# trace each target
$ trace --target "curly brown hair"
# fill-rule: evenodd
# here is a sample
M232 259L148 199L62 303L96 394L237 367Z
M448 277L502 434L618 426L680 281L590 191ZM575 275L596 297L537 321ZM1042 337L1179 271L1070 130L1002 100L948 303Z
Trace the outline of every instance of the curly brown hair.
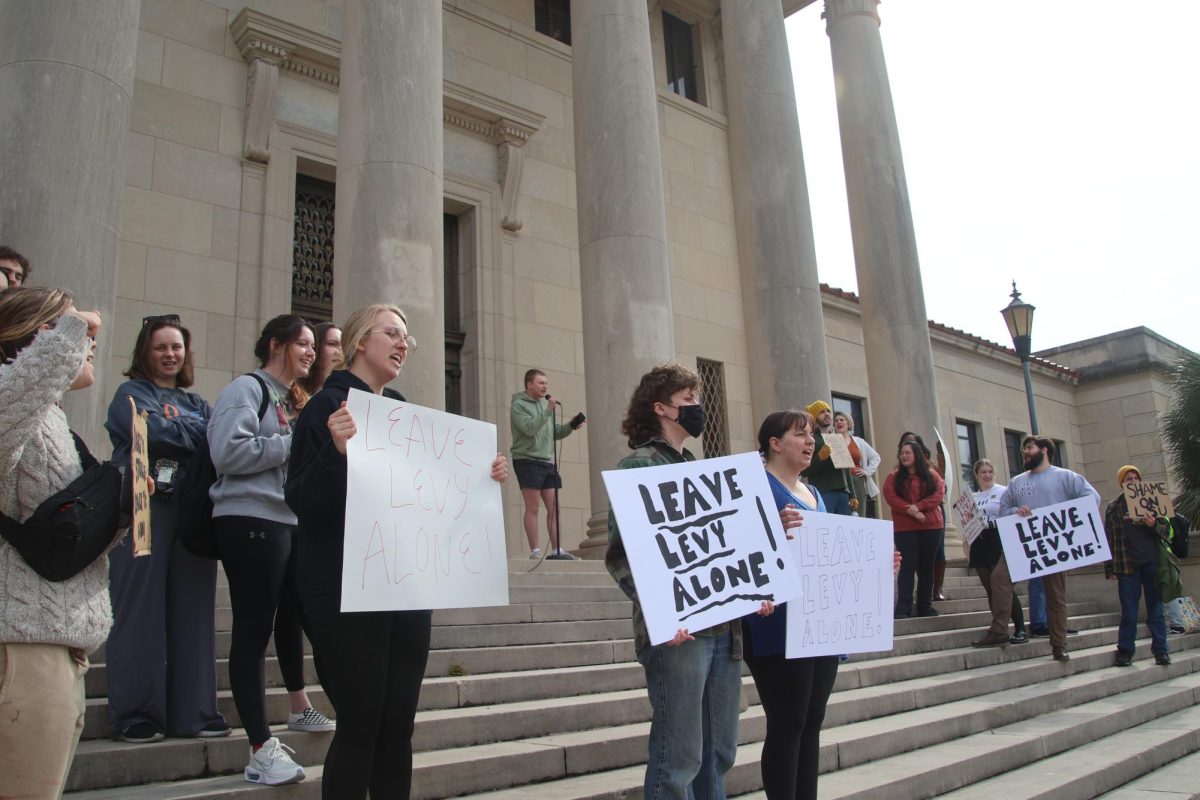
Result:
M670 404L672 395L685 388L700 391L702 383L696 373L679 363L669 363L656 366L642 377L631 398L627 412L622 422L621 433L627 436L628 447L634 449L662 433L660 420L654 410L654 403Z

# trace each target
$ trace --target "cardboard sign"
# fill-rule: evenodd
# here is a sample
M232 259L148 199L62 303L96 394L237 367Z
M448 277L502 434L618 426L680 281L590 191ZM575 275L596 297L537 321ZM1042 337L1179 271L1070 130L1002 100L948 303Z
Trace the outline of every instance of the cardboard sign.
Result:
M1015 582L1106 561L1111 558L1103 526L1103 518L1093 497L1087 497L1037 509L1028 517L1009 515L996 520L1011 578Z
M496 452L496 427L486 423L352 389L346 403L357 425L357 434L346 443L348 464L341 611L407 610L491 606L508 604L507 561L500 485L489 477Z
M695 632L755 612L765 599L779 603L791 599L799 590L795 569L760 456L752 453L639 469L604 471L602 475L631 568L652 645L670 641L681 627Z
M794 538L788 543L799 574L801 593L787 603L786 658L793 658L891 650L893 642L893 526L889 521L804 511L804 525L792 531Z
M964 540L969 544L973 543L986 526L986 520L976 505L973 493L969 491L965 491L958 497L953 506L960 523Z
M149 486L148 437L146 418L146 412L139 413L133 397L127 395L131 406L130 459L130 473L133 477L132 482L132 515L133 553L134 557L147 556L151 554L151 518Z
M1130 516L1136 518L1149 519L1153 517L1171 517L1174 513L1173 504L1168 493L1166 481L1126 483L1122 485Z
M830 458L834 466L839 469L852 469L854 466L853 458L848 448L848 443L842 435L837 433L830 433L823 436L824 443L830 447Z

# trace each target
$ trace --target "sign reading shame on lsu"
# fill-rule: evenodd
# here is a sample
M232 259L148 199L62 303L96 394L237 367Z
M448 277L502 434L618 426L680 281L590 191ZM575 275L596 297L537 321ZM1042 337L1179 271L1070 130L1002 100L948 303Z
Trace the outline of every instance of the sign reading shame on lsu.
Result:
M365 611L429 609L504 605L508 603L507 561L500 485L489 477L496 452L496 429L494 425L352 389L346 403L355 421L358 433L346 443L348 464L341 611Z
M893 526L887 521L808 511L803 511L804 524L793 532L790 548L799 574L801 593L786 604L787 621L785 657L794 658L891 650L893 645Z
M1106 561L1111 557L1103 527L1103 520L1094 498L1088 497L1035 509L1028 518L1013 514L996 520L1011 579L1016 582Z
M745 454L639 469L606 471L602 474L627 554L652 645L670 641L681 627L696 631L757 611L763 601L785 602L800 590L786 540L759 454Z

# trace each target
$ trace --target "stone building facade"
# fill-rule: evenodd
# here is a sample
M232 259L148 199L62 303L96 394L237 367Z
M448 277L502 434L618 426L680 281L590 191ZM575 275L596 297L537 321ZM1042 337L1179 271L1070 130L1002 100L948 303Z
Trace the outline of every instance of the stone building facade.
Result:
M857 413L886 460L901 429L939 430L954 451L960 422L973 426L975 452L1004 464L1006 435L1026 430L1020 367L1011 350L927 322L875 0L824 0L833 63L846 89L839 101L860 297L819 285L783 20L806 0L574 0L252 0L51 0L3 3L0 97L7 123L0 239L33 258L37 282L66 285L109 318L101 387L69 409L91 442L104 440L99 421L145 315L176 312L193 333L198 391L211 399L236 374L253 366L252 346L265 320L290 310L339 320L361 303L386 299L404 306L420 345L398 382L410 399L498 423L502 450L509 442L507 403L527 367L542 367L569 410L587 408L590 425L562 443L562 527L566 546L597 545L606 501L599 475L625 450L617 426L633 384L647 366L673 357L703 372L712 422L700 449L710 454L751 450L757 421L772 408L801 405L831 392ZM1109 371L1100 342L1060 348L1034 367L1042 431L1064 442L1067 465L1085 470L1105 495L1123 457L1143 461L1148 478L1165 473L1154 414L1163 409L1162 370L1174 345L1148 332L1129 336L1154 352ZM518 491L505 489L510 551L522 551ZM1124 428L1107 427L1119 409Z

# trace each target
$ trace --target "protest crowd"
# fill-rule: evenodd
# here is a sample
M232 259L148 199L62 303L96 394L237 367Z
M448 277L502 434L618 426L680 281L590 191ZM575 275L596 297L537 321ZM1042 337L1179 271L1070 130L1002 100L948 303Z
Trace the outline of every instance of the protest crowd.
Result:
M128 743L150 744L166 737L223 738L232 729L217 708L214 606L218 560L227 575L232 609L230 688L250 745L244 778L267 786L300 782L306 773L267 725L264 658L273 635L289 704L289 730L333 733L321 776L323 798L409 797L414 721L430 646L431 610L346 611L342 605L343 545L349 489L348 445L365 422L348 408L351 390L403 401L390 385L418 346L401 308L380 303L355 310L341 326L284 314L267 322L253 350L259 367L232 380L212 405L193 391L192 334L176 314L146 316L104 422L114 455L100 464L70 427L61 399L94 384L93 352L106 324L98 312L78 309L69 291L29 286L30 263L10 248L0 248L0 667L0 693L21 720L0 730L0 797L58 797L82 733L88 655L106 645L109 736ZM663 637L657 600L636 577L643 527L632 527L609 514L606 568L631 603L635 646L653 711L644 784L646 798L721 800L738 745L742 660L749 668L766 716L761 779L769 800L816 798L820 731L844 650L801 651L794 638L810 608L747 590L740 615L708 625L673 624ZM646 514L679 535L675 551L665 537L655 548L677 572L675 606L699 614L705 595L741 581L752 590L788 573L780 544L802 553L806 515L859 517L881 496L891 516L883 569L897 580L891 618L937 616L945 570L946 468L916 433L905 433L882 480L880 454L853 431L853 420L820 398L803 409L779 409L760 422L754 465L776 518L758 502L766 550L722 569L709 563L734 551L696 552L743 530L721 525L698 487L664 483L657 499L643 489ZM973 465L979 521L967 558L987 594L993 620L974 647L1005 647L1048 635L1055 661L1069 660L1066 577L1046 549L1061 504L1102 502L1084 476L1052 465L1054 441L1031 435L1023 441L1024 471L1002 487L986 458ZM1163 582L1165 552L1186 556L1188 520L1132 504L1142 473L1129 464L1116 477L1126 491L1103 506L1103 542L1096 542L1120 600L1121 622L1114 666L1131 665L1140 603L1145 603L1155 662L1170 665L1168 635L1186 609L1177 578ZM686 468L696 459L684 444L705 429L701 379L687 367L666 363L640 377L620 427L631 451L617 471ZM560 422L544 371L531 368L511 403L512 455L522 493L530 558L540 559L539 510L546 507L550 555L564 558L555 514L559 481L554 443L581 427L584 415ZM303 667L305 635L335 720L314 709L306 690ZM731 469L704 483L717 502L746 497L749 479ZM499 453L490 464L491 480L506 481L509 461ZM1015 588L1032 577L1028 626ZM150 545L128 530L148 510ZM1018 564L1009 543L1014 529L1026 549ZM682 530L707 524L705 539Z

